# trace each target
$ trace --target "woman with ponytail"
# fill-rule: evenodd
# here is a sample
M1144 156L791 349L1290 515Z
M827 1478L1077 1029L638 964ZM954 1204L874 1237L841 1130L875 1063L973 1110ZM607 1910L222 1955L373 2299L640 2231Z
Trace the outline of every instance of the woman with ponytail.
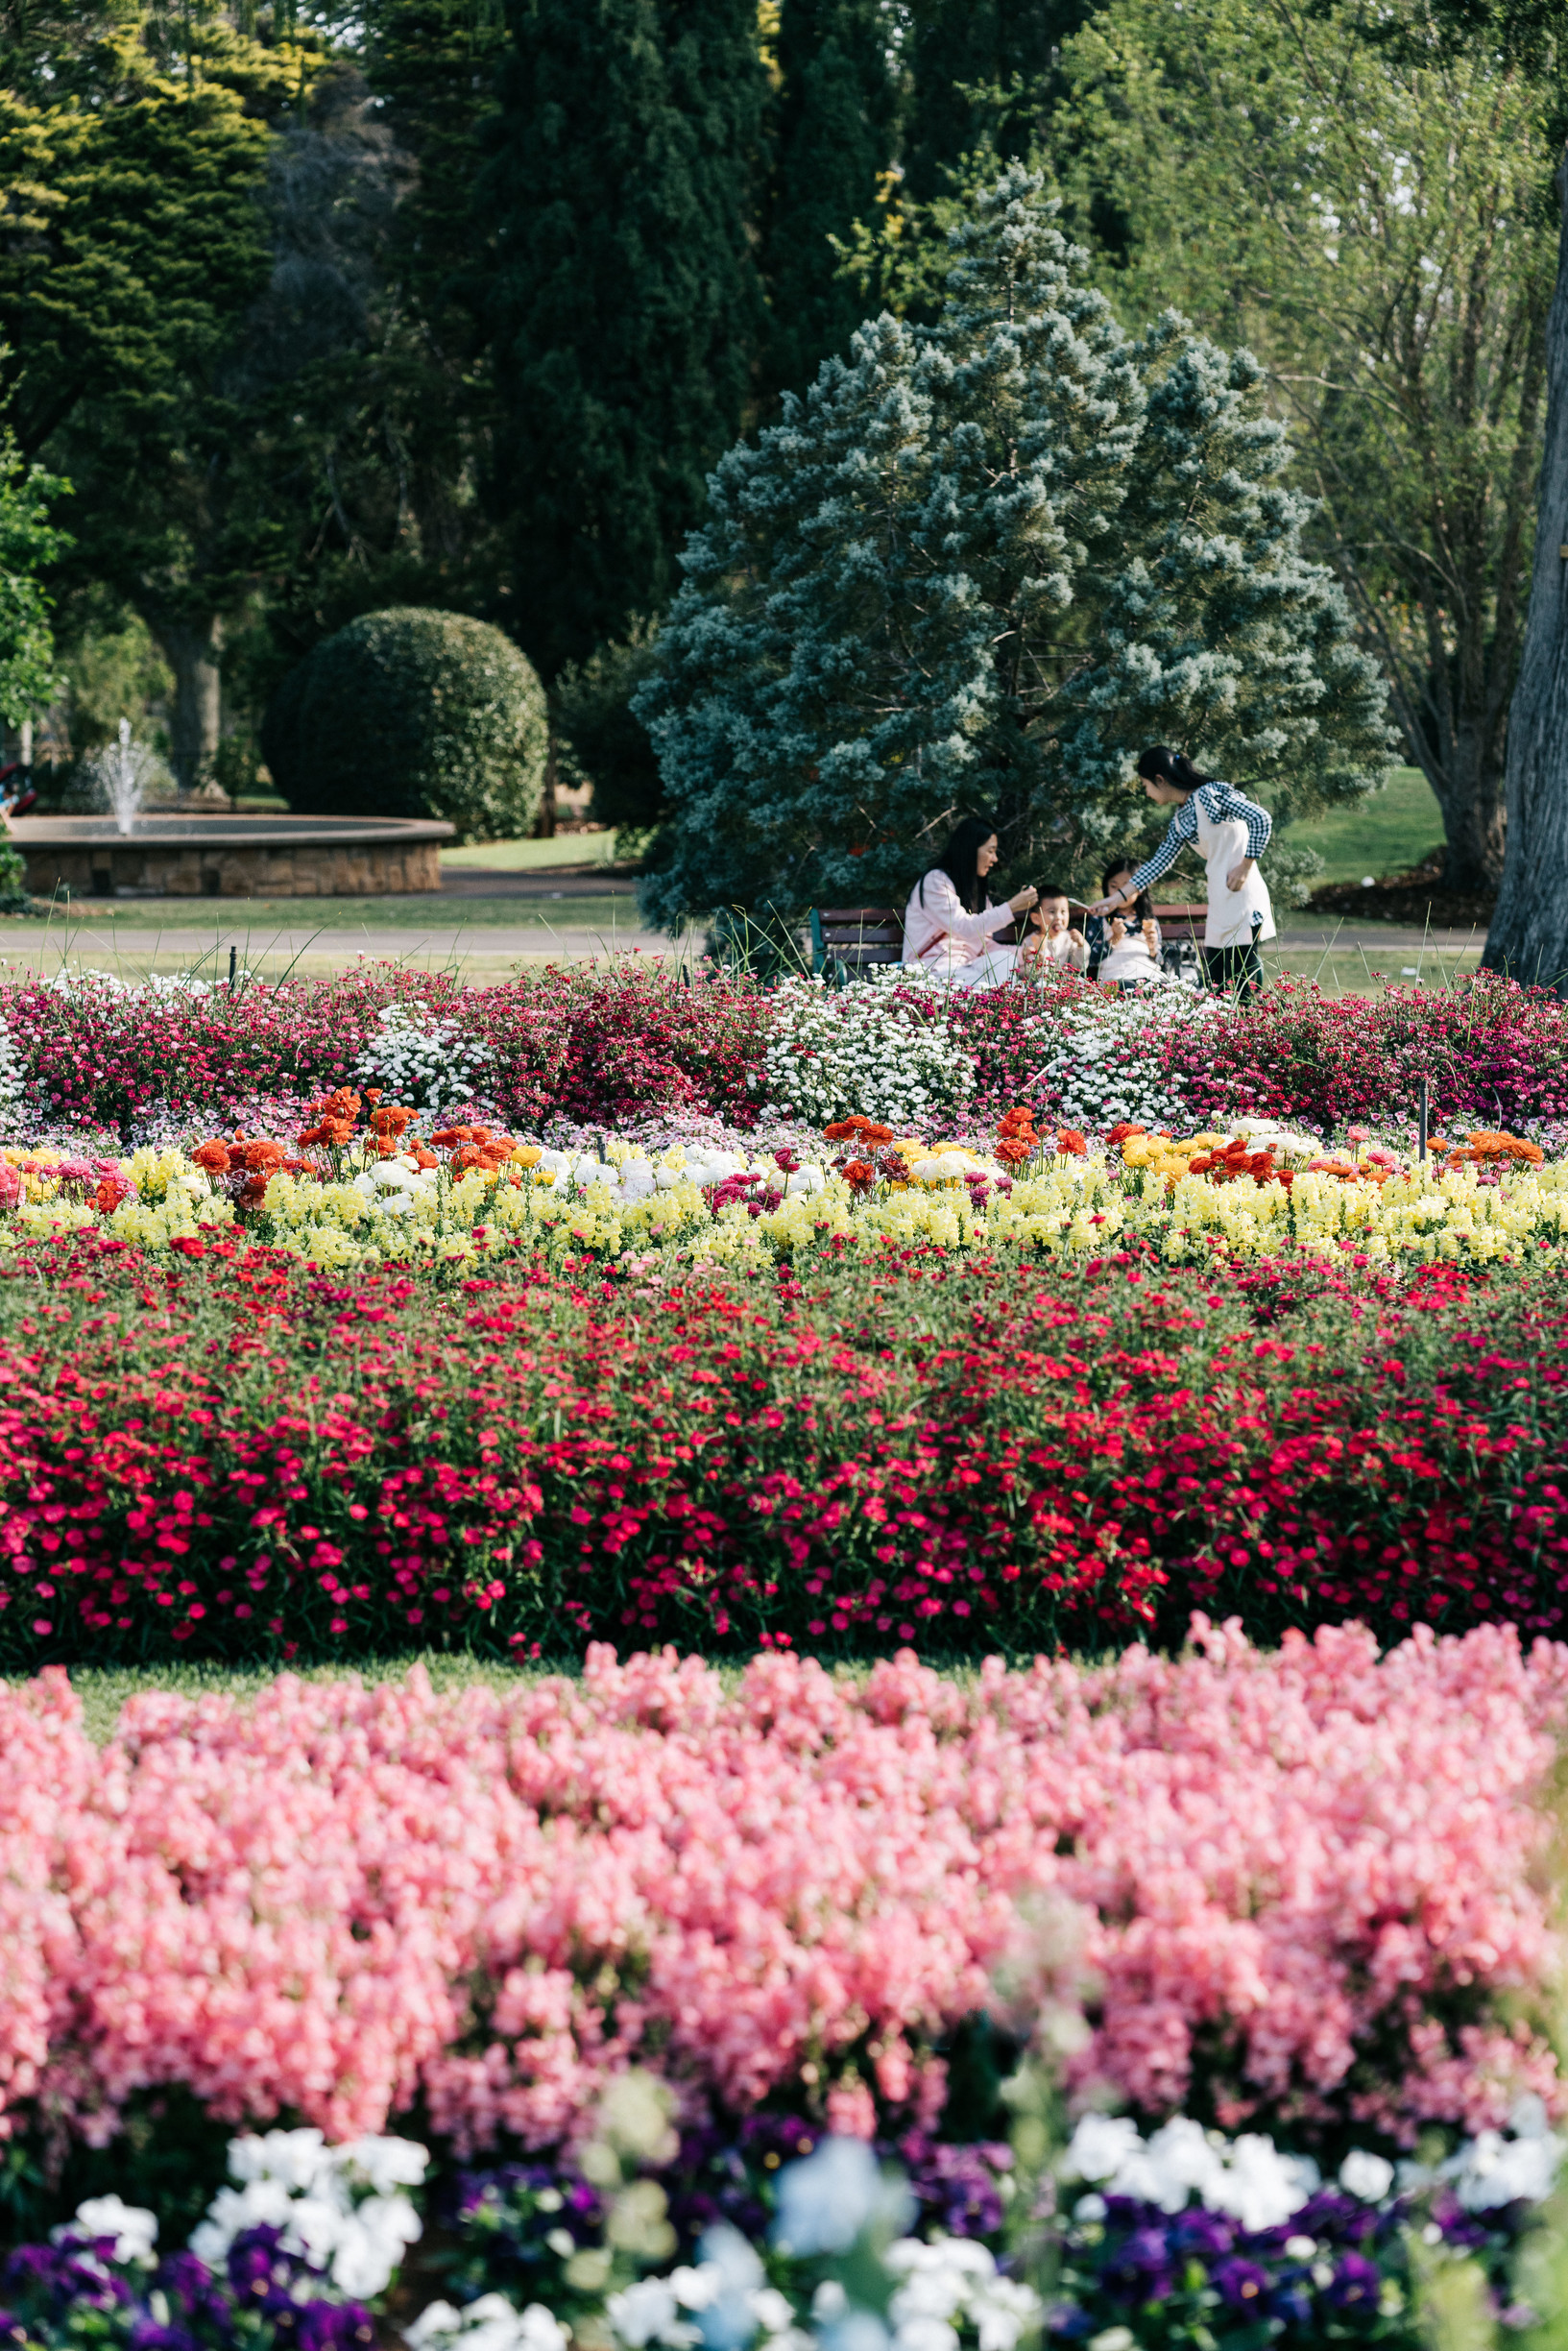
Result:
M1263 985L1259 943L1275 935L1269 892L1255 863L1271 836L1270 813L1224 782L1206 776L1185 756L1157 745L1142 752L1137 769L1150 802L1176 809L1162 845L1117 888L1088 910L1102 915L1133 901L1172 865L1184 847L1194 846L1208 869L1208 908L1203 952L1207 985L1225 992L1252 993Z

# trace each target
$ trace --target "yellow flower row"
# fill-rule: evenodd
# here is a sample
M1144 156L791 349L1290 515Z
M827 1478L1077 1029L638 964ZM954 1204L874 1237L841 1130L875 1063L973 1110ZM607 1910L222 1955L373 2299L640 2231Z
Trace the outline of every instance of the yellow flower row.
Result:
M0 1218L0 1247L52 1232L96 1228L153 1250L235 1229L325 1267L477 1256L519 1237L615 1262L670 1249L723 1263L792 1257L836 1243L880 1247L1003 1248L1068 1260L1135 1242L1152 1246L1172 1265L1276 1253L1291 1245L1387 1261L1493 1261L1562 1253L1568 1244L1568 1165L1508 1170L1495 1181L1473 1167L1415 1167L1377 1181L1343 1182L1329 1173L1298 1172L1291 1184L1212 1181L1174 1160L1228 1140L1201 1136L1170 1152L1134 1147L1123 1162L1096 1155L1054 1159L1007 1185L972 1152L964 1164L983 1180L972 1186L933 1151L928 1178L858 1191L832 1167L794 1172L785 1197L785 1173L764 1156L750 1170L763 1180L714 1209L712 1164L674 1148L655 1157L612 1141L602 1181L593 1163L529 1149L496 1172L391 1171L375 1162L334 1181L304 1173L274 1175L261 1204L237 1212L229 1191L177 1151L139 1151L118 1164L128 1194L108 1214L62 1187L38 1153L16 1203Z

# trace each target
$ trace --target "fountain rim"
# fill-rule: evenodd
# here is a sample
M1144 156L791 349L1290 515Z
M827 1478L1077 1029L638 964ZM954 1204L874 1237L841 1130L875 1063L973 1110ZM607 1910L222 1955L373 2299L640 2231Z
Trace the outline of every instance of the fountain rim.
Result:
M131 832L122 832L111 813L24 816L11 819L10 836L19 849L89 845L126 848L140 844L168 846L181 842L239 847L264 847L305 842L325 846L390 842L447 841L455 838L456 827L447 820L321 816L283 814L257 817L215 812L209 814L138 810Z

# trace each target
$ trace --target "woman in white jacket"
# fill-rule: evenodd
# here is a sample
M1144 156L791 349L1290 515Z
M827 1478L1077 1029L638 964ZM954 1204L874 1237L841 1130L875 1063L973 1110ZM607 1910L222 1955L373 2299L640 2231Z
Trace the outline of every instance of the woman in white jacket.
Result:
M983 892L983 881L999 859L997 832L981 818L968 815L957 824L937 863L924 875L912 892L905 914L904 961L922 964L930 975L966 987L993 987L1011 978L1022 956L1030 957L1030 946L996 945L993 934L1037 905L1038 891L1028 885L999 908Z

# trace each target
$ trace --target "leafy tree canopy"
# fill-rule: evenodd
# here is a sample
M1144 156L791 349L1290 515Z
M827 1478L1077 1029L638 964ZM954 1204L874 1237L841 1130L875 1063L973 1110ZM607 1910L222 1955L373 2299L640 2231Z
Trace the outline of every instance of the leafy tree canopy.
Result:
M38 705L47 703L57 689L49 598L40 576L58 555L66 539L50 520L50 501L67 491L67 484L26 462L9 435L0 444L0 715L9 726L17 727Z
M1112 0L1061 56L1062 99L1049 125L1049 148L1072 216L1087 229L1113 194L1122 212L1122 263L1103 279L1124 317L1148 317L1167 303L1256 351L1299 452L1298 474L1321 499L1318 537L1347 588L1362 634L1391 678L1395 712L1445 813L1451 887L1484 888L1502 864L1505 727L1521 648L1544 400L1546 319L1557 245L1554 76L1508 60L1499 37L1439 38L1420 0L1392 0L1372 24L1351 0L1194 0L1174 13L1163 0Z
M943 309L932 329L878 318L771 430L730 450L712 477L709 521L688 544L685 582L659 639L659 670L633 704L653 736L675 825L667 864L644 885L650 912L666 923L720 905L883 900L905 892L959 810L995 811L1006 867L1073 861L1127 833L1130 755L1154 739L1184 745L1213 769L1267 793L1285 819L1362 792L1391 756L1383 680L1353 641L1350 615L1334 576L1300 551L1311 502L1281 486L1285 431L1263 411L1257 362L1193 335L1173 314L1134 341L1084 278L1086 255L1063 239L1038 177L1016 165L978 191L952 232Z

